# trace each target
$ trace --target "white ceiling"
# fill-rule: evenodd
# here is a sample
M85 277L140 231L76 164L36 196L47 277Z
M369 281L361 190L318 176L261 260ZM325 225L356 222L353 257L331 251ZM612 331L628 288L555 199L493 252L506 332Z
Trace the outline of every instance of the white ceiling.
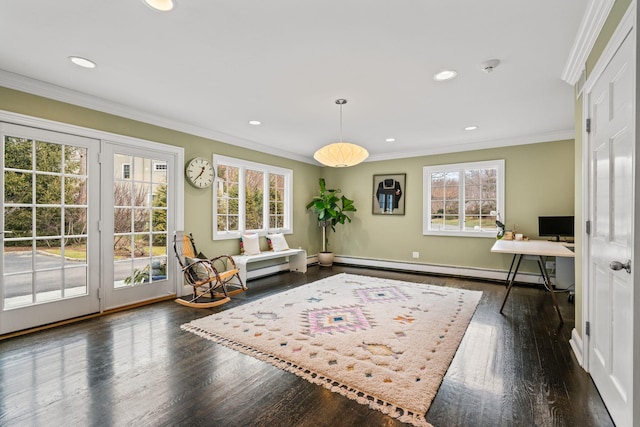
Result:
M178 0L173 12L156 12L138 0L3 0L0 9L0 85L28 88L87 106L312 163L314 150L339 139L339 107L333 102L340 97L349 100L343 108L343 139L366 147L374 160L568 138L574 129L574 89L560 79L588 2L584 0L445 0ZM83 56L98 63L94 70L79 68L67 59L72 55ZM445 68L457 70L457 79L436 83L431 76ZM497 57L502 63L492 74L481 72L478 64ZM261 120L262 126L249 126L248 120ZM464 131L468 125L478 125L477 131ZM395 143L384 142L393 136Z

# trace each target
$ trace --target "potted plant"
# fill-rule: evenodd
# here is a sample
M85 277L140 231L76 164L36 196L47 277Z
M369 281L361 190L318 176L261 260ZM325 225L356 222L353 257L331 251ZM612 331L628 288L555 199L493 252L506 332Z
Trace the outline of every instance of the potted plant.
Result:
M352 200L343 195L339 196L342 190L336 189L327 189L324 178L319 179L320 194L313 197L312 201L306 205L306 209L312 209L318 219L318 224L322 229L322 251L318 255L320 266L332 266L334 256L333 252L327 250L328 242L327 227L331 227L334 232L336 224L344 224L346 221L351 222L351 218L344 212L356 212L353 200Z

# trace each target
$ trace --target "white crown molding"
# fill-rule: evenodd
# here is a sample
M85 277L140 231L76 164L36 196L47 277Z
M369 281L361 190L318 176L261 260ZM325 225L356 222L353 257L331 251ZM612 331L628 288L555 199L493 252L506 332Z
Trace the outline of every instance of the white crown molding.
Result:
M628 35L634 28L636 21L636 1L633 0L624 15L621 19L618 25L590 73L584 85L584 90L586 93L590 92L609 63Z
M8 88L51 99L134 120L225 143L265 153L270 153L274 150L269 146L209 129L203 128L161 116L148 113L117 103L109 101L38 80L13 73L0 69L0 85ZM277 156L310 164L318 165L312 158L285 151L280 151Z
M616 0L590 0L580 25L565 67L561 76L562 80L574 86L578 82L586 61L604 24Z
M575 139L575 129L562 130L564 131L551 132L511 138L485 140L466 143L455 144L454 142L440 145L442 146L412 152L394 153L390 153L378 155L371 155L365 162L389 160L450 153L477 150L500 148L504 147L556 141Z
M94 110L182 132L265 153L273 152L271 147L252 141L212 130L199 127L161 116L147 113L124 105L23 76L0 69L0 86ZM562 131L510 138L485 140L466 143L451 141L440 146L413 152L403 152L389 153L369 156L366 162L398 159L423 156L503 147L569 139L574 139L574 129ZM313 158L286 151L278 152L279 157L285 158L319 166Z

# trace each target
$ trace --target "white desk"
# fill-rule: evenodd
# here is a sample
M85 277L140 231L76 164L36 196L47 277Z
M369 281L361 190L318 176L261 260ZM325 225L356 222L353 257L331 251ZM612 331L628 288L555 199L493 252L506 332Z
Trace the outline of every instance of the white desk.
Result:
M525 241L505 240L497 240L490 251L494 253L500 253L513 254L511 265L506 279L507 289L500 311L502 313L523 257L527 255L537 257L537 262L546 286L551 294L555 308L562 324L563 321L554 291L553 286L545 266L543 256L566 257L575 258L574 252L567 248L563 243L559 242L536 240ZM515 269L513 268L515 263Z

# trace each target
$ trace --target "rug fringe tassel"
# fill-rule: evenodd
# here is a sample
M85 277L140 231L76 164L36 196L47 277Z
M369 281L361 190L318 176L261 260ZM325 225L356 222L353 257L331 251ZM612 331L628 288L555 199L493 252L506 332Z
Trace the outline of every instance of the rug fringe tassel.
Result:
M253 348L222 337L190 324L183 324L181 329L248 355L270 363L278 368L294 374L314 384L320 385L332 392L340 394L360 404L368 406L372 409L377 410L401 422L411 424L417 427L434 427L425 420L424 414L416 413L394 405L334 380L321 375L308 369L271 355L262 352Z

